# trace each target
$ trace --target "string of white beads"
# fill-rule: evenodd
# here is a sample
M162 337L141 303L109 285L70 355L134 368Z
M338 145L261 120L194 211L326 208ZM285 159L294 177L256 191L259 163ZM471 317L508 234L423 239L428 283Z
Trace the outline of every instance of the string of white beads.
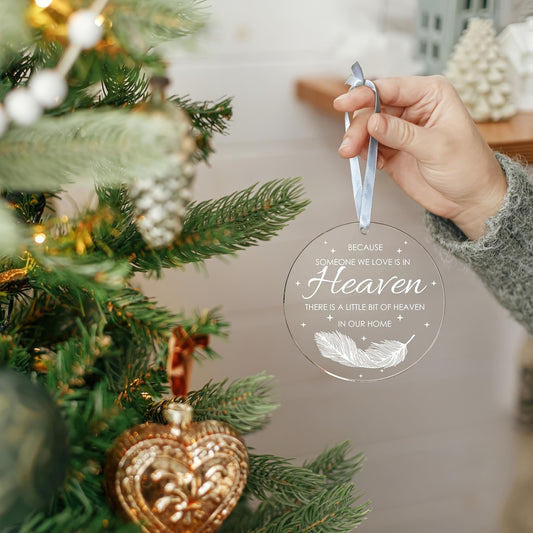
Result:
M66 80L60 73L52 69L43 69L32 76L29 85L30 93L38 103L45 109L51 109L60 105L66 98L68 89Z
M68 31L69 41L83 49L89 49L96 45L101 38L103 30L101 24L98 24L98 15L90 10L83 9L74 13L69 17L68 24Z
M68 89L66 79L66 74L79 55L80 51L94 47L102 37L103 30L100 18L100 13L108 0L95 0L91 8L78 10L71 15L67 23L68 36L70 44L56 69L44 69L32 75L27 87L18 87L13 89L6 95L3 105L0 104L0 137L8 130L10 121L21 126L28 126L36 122L42 115L45 109L52 109L63 103L67 95Z

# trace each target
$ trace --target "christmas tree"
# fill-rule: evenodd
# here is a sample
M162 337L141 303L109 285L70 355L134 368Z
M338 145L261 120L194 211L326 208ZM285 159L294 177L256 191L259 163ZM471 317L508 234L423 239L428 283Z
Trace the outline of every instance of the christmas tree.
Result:
M165 269L203 263L213 256L228 255L272 238L307 205L299 179L279 179L210 201L193 202L191 189L195 165L210 158L213 136L224 131L231 116L231 101L197 102L186 96L166 95L165 61L157 46L198 31L206 17L203 2L192 0L95 0L90 6L80 0L0 0L0 186L3 198L0 213L0 531L28 533L114 531L348 532L357 526L369 511L351 482L363 458L350 452L347 442L333 447L300 467L281 457L254 454L243 445L248 433L262 428L277 405L272 397L273 377L262 374L206 384L199 390L189 391L191 360L219 357L210 346L209 337L228 335L228 326L218 310L202 311L193 316L163 308L136 288L133 275L159 275ZM54 214L54 202L72 180L94 184L97 202L71 218Z

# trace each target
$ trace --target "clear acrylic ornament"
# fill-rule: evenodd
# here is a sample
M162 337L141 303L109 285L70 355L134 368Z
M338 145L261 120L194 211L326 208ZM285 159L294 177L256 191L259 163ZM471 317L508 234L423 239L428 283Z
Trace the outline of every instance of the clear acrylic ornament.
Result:
M436 264L426 249L415 239L406 233L389 225L373 222L368 232L362 233L358 223L349 223L334 227L310 241L297 257L291 267L285 283L283 300L285 318L291 337L301 352L314 364L331 376L348 381L371 381L383 379L401 373L421 359L434 344L442 324L445 305L445 296L442 278Z

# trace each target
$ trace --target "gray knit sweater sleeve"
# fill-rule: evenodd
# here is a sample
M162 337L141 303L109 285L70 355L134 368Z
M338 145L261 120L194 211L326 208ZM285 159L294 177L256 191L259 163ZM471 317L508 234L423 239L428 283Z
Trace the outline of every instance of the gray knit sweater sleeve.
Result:
M496 155L508 179L508 188L504 204L499 212L487 221L487 233L477 241L468 240L458 227L449 220L428 213L427 224L432 237L442 246L473 269L501 304L507 309L516 320L525 326L529 333L533 335L533 180L522 165L501 154Z

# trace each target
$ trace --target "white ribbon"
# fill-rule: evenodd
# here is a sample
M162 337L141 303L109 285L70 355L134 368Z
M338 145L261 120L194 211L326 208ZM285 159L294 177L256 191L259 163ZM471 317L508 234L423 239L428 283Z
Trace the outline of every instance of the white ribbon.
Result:
M370 226L373 195L376 174L377 164L378 143L376 139L370 137L365 174L363 182L359 165L359 157L357 156L350 159L350 167L353 191L356 209L359 220L360 229L363 233L367 232ZM381 109L379 96L376 88L373 82L369 80L365 80L361 66L356 62L351 66L352 73L345 83L350 86L349 91L355 88L363 85L369 87L375 94L375 112L379 113ZM345 113L345 130L347 131L350 125L350 118L348 113Z

